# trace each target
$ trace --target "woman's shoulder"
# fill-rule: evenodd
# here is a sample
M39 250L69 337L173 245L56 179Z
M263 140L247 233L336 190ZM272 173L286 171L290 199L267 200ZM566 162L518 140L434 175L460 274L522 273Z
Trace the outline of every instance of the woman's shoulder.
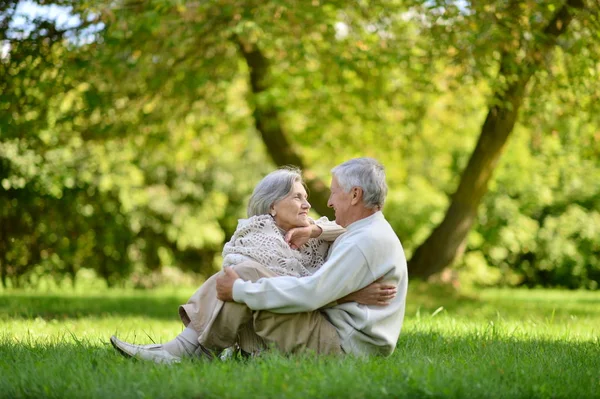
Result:
M238 221L238 225L242 225L261 224L269 224L274 223L273 218L271 215L265 214L267 215L257 215L244 219L239 219Z
M259 231L267 229L268 230L272 230L275 225L273 218L269 215L256 215L245 219L238 219L238 225L236 231Z
M268 214L263 214L265 215L258 215L252 216L246 220L260 221L263 221L274 222L274 221L272 216Z

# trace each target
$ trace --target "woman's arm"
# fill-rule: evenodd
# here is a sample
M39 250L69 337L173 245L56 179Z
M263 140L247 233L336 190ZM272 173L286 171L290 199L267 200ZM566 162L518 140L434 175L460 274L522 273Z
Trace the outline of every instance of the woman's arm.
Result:
M314 220L315 225L321 229L321 234L317 236L317 237L326 241L331 242L335 241L338 237L346 231L346 229L339 225L334 221L329 221L327 217L322 217L315 221Z
M310 238L318 238L328 242L333 242L338 237L346 231L346 229L329 220L325 216L315 221L311 221L310 226L293 228L288 231L285 236L285 241L289 244L291 248L296 249L300 248L307 243Z

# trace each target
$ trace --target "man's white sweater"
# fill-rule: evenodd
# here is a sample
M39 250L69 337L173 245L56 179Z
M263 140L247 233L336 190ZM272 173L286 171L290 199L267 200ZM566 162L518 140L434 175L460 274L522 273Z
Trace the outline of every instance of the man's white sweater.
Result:
M236 302L244 303L253 310L267 310L277 313L295 313L311 311L321 308L342 297L365 287L382 276L384 282L398 284L398 293L389 306L368 306L350 302L327 308L322 310L337 330L340 337L342 347L345 352L360 355L376 354L389 355L394 351L403 322L408 280L405 254L399 240L381 212L372 215L348 225L346 232L338 237L331 248L328 259L314 275L300 278L286 276L261 279L254 283L237 279L233 287L233 297Z

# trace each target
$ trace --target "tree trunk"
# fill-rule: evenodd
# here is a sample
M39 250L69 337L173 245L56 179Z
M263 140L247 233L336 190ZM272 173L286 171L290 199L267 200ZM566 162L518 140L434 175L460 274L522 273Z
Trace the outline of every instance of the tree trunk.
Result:
M503 52L499 76L509 82L506 87L497 91L494 96L495 102L490 107L474 151L461 177L458 188L452 197L452 201L442 222L416 250L409 262L409 274L415 277L426 278L441 271L452 263L455 258L461 255L466 244L466 238L475 220L479 203L487 190L488 184L517 119L519 109L524 98L526 85L535 71L540 68L542 60L551 50L560 34L565 31L572 18L572 9L584 8L582 0L569 0L557 13L545 29L536 46L527 52L526 58L519 63L515 58L516 48L512 53Z
M259 132L270 156L277 166L295 165L303 170L304 179L308 187L311 204L318 213L331 219L334 217L333 211L327 207L329 192L327 185L323 183L314 172L307 168L300 155L296 152L286 136L279 117L279 113L274 103L256 98L261 94L269 89L269 63L256 44L247 42L236 36L234 39L249 68L250 86L255 99L253 114L256 128Z
M0 217L0 277L1 283L3 288L7 289L7 268L6 266L7 262L6 255L8 251L8 245L9 241L8 239L7 228L4 226L7 226L6 219L3 219L1 214Z
M5 290L7 288L6 277L6 273L2 261L0 261L0 278L2 286Z
M487 186L505 145L516 121L518 109L523 98L524 85L515 84L512 88L514 97L510 100L511 107L506 107L502 105L492 107L489 111L483 126L481 134L475 149L462 176L457 190L442 222L415 252L409 263L409 268L411 275L425 278L442 270L452 262L454 258L463 251L465 244L465 239L475 219L478 205L487 190ZM505 97L499 100L508 101Z

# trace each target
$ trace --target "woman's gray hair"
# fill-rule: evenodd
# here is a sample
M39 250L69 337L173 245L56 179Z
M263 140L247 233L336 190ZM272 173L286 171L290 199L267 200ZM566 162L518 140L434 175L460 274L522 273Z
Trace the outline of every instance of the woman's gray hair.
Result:
M383 166L376 159L363 157L352 159L341 164L332 169L331 172L336 178L342 189L347 193L354 187L360 187L363 191L363 202L367 208L383 208L388 189L386 182L385 171Z
M272 206L279 201L286 197L292 189L294 183L297 182L304 184L302 178L300 169L293 167L285 167L270 173L257 184L249 200L247 210L248 217L260 215L269 214Z

